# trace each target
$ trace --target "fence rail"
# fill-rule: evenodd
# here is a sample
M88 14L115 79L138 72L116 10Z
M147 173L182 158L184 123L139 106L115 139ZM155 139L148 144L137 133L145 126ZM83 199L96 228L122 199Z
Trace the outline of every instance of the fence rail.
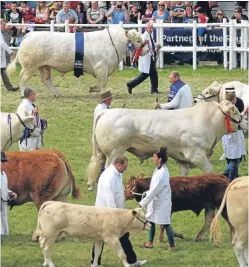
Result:
M240 52L240 68L246 71L249 67L248 59L249 47L249 26L248 21L242 21L241 24L237 24L235 19L228 22L224 18L223 23L208 23L202 24L195 22L186 24L168 23L163 23L163 21L158 20L154 25L156 32L156 43L160 44L161 46L157 63L157 67L162 68L164 67L163 54L169 52L192 52L193 60L193 70L197 70L197 52L219 51L223 51L223 64L225 69L231 70L236 68L237 64L237 52ZM192 46L184 47L169 47L163 45L163 30L168 27L169 29L176 28L192 29ZM197 47L197 28L207 28L209 27L219 27L223 29L223 46L205 47ZM57 28L64 28L66 32L70 32L70 27L94 28L99 27L99 28L114 27L118 25L102 24L69 24L69 20L64 23L66 24L56 24L52 20L50 24L15 24L15 26L27 26L49 28L53 32ZM140 33L142 33L142 29L146 27L140 20L138 24L126 24L120 23L119 25L126 29L137 28ZM237 30L241 30L241 44L239 48L236 42ZM124 69L121 62L120 69ZM10 47L13 49L18 49L18 47ZM13 24L7 24L7 26L13 26ZM229 38L229 45L228 42L228 36Z

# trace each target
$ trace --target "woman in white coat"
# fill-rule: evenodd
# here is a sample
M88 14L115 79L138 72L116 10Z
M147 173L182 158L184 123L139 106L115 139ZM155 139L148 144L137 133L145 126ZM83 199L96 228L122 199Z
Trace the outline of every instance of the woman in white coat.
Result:
M17 198L17 194L13 192L8 189L8 182L7 177L4 171L3 170L4 166L7 161L7 159L4 152L1 152L1 182L0 186L1 194L1 239L5 236L9 235L8 218L7 207L7 203L11 196L14 200L15 199Z
M169 181L170 175L167 167L165 164L168 159L167 152L167 148L162 147L154 153L153 157L153 161L157 166L153 174L151 182L149 191L146 192L146 196L140 203L141 206L147 210L146 218L151 224L151 228L149 232L149 241L142 246L145 248L153 248L153 242L155 234L155 224L163 225L166 231L170 246L167 250L175 250L174 239L174 233L170 225L171 217L171 210L172 206L171 197L171 189Z

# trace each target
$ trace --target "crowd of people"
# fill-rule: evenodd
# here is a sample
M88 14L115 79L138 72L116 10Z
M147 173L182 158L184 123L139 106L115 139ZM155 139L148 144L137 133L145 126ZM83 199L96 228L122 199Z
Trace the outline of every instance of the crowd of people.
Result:
M152 21L155 22L159 20L165 23L191 23L195 20L200 23L211 22L222 22L225 17L228 20L223 10L219 9L213 18L211 11L213 7L219 7L215 4L210 5L209 1L70 1L66 2L60 1L23 1L17 2L5 1L1 1L1 17L5 19L7 23L14 24L8 26L7 29L12 31L11 45L18 46L18 36L27 32L36 30L34 26L13 26L17 23L27 24L49 24L52 20L56 23L63 23L67 20L72 24L119 24L120 22L132 24L136 24L140 22L145 23ZM248 20L247 16L243 14L242 8L239 6L234 10L234 14L230 19L236 19L239 24L243 20ZM204 29L199 29L199 36L203 35ZM74 32L79 28L73 26L70 30Z

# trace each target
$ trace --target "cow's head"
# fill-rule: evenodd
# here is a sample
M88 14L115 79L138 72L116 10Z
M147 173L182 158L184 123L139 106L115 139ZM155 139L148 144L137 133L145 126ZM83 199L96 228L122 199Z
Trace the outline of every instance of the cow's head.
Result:
M17 112L20 117L20 118L27 128L32 129L34 129L35 125L35 121L34 116L28 115L30 114L26 111L24 110L20 110Z
M134 44L135 48L140 48L141 50L140 55L143 56L147 54L149 50L148 43L144 41L141 35L137 30L133 29L125 31L126 36L128 40L129 41L130 41Z
M239 111L230 101L226 100L223 100L219 105L220 108L222 112L225 116L225 121L228 132L236 132L240 126L243 129L248 129L248 120L247 116L242 116Z
M200 93L197 97L194 97L194 104L196 104L200 102L207 102L214 101L219 102L219 96L221 88L221 84L220 84L215 81L216 82L214 82Z
M137 209L133 209L132 212L133 219L132 230L149 230L151 225L150 224L147 220L145 215L145 211L141 208L135 208Z
M136 198L136 194L139 193L137 189L138 189L137 186L140 182L142 180L144 180L144 174L142 173L137 177L131 176L129 181L128 182L125 186L125 193L124 191L125 196L125 200L134 200L132 199ZM140 195L140 197L139 200L141 197Z

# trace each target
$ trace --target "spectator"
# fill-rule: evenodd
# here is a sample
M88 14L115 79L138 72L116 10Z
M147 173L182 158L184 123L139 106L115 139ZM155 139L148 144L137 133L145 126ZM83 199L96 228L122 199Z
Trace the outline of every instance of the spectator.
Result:
M164 23L170 22L170 15L164 2L162 1L161 0L158 4L158 10L154 11L152 17L152 19L155 23L157 19L162 20L163 20Z
M183 21L183 17L185 17L186 16L185 11L185 7L182 3L182 1L177 1L176 0L175 5L172 6L170 12L171 22L174 23L182 23Z
M16 198L17 200L17 194L14 192L8 189L8 180L5 172L4 171L5 166L8 160L4 152L1 152L1 182L0 186L1 196L1 241L4 236L8 236L9 234L8 215L8 202L11 198L15 200Z
M16 54L15 52L11 50L4 40L4 38L2 32L6 27L6 23L4 19L0 19L0 34L1 52L0 56L1 58L0 63L1 71L1 75L2 81L7 90L12 91L16 91L20 88L18 87L13 87L7 75L6 70L6 64L7 66L6 59L6 52L11 55L15 56Z
M168 96L168 103L164 104L156 103L154 103L155 108L158 109L165 109L169 110L176 109L180 109L192 107L193 99L191 87L189 85L184 83L180 78L180 74L176 71L172 71L169 76L169 78L171 85L170 90Z
M207 23L209 19L203 11L202 8L198 7L197 7L195 11L195 13L198 18L198 23ZM204 36L206 32L206 28L198 28L197 31L197 33L199 41L199 45L202 46L203 46L203 44Z
M152 19L153 11L154 11L153 8L153 4L152 6L153 2L151 1L147 1L146 6L145 14L142 17L142 19L143 23L147 23Z
M98 1L93 1L91 2L91 6L87 11L87 20L89 24L99 24L103 23L104 19L104 13L103 9L99 8L98 3Z
M84 4L82 3L80 3L77 5L76 12L78 16L78 23L81 24L85 24L87 23L86 16L86 12L84 6Z
M5 18L6 10L6 6L5 1L1 1L0 3L1 13L1 18Z
M213 15L212 17L211 9L209 5L210 2L214 2L212 1L197 1L196 3L196 7L197 7L201 8L202 12L206 14L209 19L208 21L211 22L213 21Z
M140 21L141 19L141 14L138 9L138 6L137 5L133 5L131 9L130 20L130 24L137 24L139 19Z
M76 11L76 9L78 5L79 4L83 2L81 1L68 1L69 5L69 8L75 11Z
M73 10L69 8L69 4L66 0L64 3L63 1L63 9L58 12L56 16L56 23L65 23L66 20L70 21L69 22L69 24L77 24L78 22L78 18L77 13ZM71 27L70 30L70 32L74 32L76 29L76 27Z
M183 18L183 23L193 23L193 21L198 21L198 18L196 17L194 17L193 13L193 9L191 5L187 5L185 9L186 16L184 17Z
M22 1L20 2L19 11L22 15L22 23L25 24L30 24L34 23L34 12L31 7L27 5L27 1ZM22 26L22 33L24 34L28 31L34 31L34 27L32 26Z
M242 9L239 5L239 7L236 7L234 11L234 14L231 19L234 20L232 19L236 19L237 24L238 23L241 23L241 20L248 20L248 17L246 15L242 14Z
M229 21L227 17L225 15L223 10L221 9L220 8L217 12L213 22L216 23L222 23L224 18L226 18L227 23Z
M17 10L17 6L16 2L12 2L11 4L11 8L8 11L6 15L6 21L12 24L21 23L22 21L22 16L18 9ZM6 29L10 30L14 31L13 32L10 44L12 46L18 46L18 41L17 37L21 31L22 27L20 26L7 26Z
M112 19L111 24L118 24L122 21L124 23L128 22L129 20L129 15L126 8L124 6L122 1L118 1L117 4L112 6L110 10L106 13L106 17L112 16Z
M61 9L61 7L59 1L55 1L53 4L53 6L50 10L50 12L49 19L51 20L56 20L56 17L58 13Z
M49 8L45 6L45 1L39 1L36 9L36 23L44 23L48 22L49 16Z
M29 115L33 115L35 118L36 123L36 127L34 131L31 134L31 136L27 137L24 135L26 138L25 140L21 140L19 143L19 147L20 151L27 151L36 150L41 148L41 121L38 112L38 108L36 104L35 106L36 97L36 93L33 89L27 88L24 91L24 98L20 104L17 109L17 112L22 111L26 111Z

